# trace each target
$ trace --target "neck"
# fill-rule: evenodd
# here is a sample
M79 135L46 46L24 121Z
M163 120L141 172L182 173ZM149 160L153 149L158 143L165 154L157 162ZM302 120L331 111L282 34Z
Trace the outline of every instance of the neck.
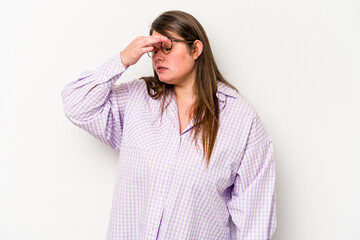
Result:
M195 72L193 71L187 78L186 80L182 80L180 84L174 85L174 90L177 100L182 102L187 103L191 105L195 100L195 96L193 88L194 87L195 79Z
M194 81L192 81L185 85L179 86L174 86L174 91L178 99L179 98L192 98L194 94L193 91L193 87Z
M190 106L195 102L195 96L193 88L195 79L186 84L179 86L178 85L174 86L174 92L176 96L177 102L185 105Z
M192 84L188 84L184 86L174 86L174 90L176 97L177 108L178 108L179 119L185 119L191 119L193 115L193 108L195 100L195 95L193 90L193 86L194 82L193 80Z

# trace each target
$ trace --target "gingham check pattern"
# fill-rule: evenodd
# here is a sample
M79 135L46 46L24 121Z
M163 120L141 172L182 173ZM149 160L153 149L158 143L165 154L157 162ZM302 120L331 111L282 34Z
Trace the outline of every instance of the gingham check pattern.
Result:
M198 149L192 140L192 120L180 135L176 101L173 95L168 98L169 105L164 112L162 119L159 114L160 102L149 97L144 80L135 80L126 83L114 84L126 69L121 63L120 54L116 54L95 70L82 72L78 79L66 85L62 92L65 114L73 123L82 128L109 146L119 151L119 162L107 239L111 240L126 239L182 239L252 239L270 239L275 230L276 223L275 194L275 165L273 157L273 142L267 134L255 110L246 100L233 90L222 83L218 84L218 95L220 110L220 125L217 138L208 169L207 170L200 139Z

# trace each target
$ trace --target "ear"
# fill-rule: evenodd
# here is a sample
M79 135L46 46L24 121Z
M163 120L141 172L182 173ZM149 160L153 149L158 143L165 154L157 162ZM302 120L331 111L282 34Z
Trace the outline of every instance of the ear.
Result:
M203 43L199 40L195 40L195 42L193 44L193 53L192 55L194 60L197 60L200 55L202 54L203 50Z

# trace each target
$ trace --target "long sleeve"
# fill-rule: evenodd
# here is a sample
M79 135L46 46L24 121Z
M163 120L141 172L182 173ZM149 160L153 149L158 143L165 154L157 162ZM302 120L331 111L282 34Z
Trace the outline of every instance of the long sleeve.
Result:
M129 88L128 83L123 83L119 85L114 84L121 75L127 69L121 64L120 54L116 54L95 70L93 71L83 71L80 75L78 79L66 85L61 93L63 101L65 114L67 118L79 127L87 131L98 139L114 149L119 150L122 136L124 111L129 92Z
M232 235L232 239L243 240L265 240L270 239L274 232L276 227L275 176L275 164L273 156L273 145L272 140L268 137L262 124L256 115L253 120L248 138L247 145L238 170L236 176L233 189L231 193L231 197L227 204L228 209L236 228Z

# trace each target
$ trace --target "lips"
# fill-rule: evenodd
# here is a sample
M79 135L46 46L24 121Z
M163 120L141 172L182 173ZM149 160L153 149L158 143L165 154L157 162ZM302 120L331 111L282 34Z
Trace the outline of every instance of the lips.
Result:
M160 65L156 67L157 71L158 72L162 72L166 70L167 70L167 68Z

